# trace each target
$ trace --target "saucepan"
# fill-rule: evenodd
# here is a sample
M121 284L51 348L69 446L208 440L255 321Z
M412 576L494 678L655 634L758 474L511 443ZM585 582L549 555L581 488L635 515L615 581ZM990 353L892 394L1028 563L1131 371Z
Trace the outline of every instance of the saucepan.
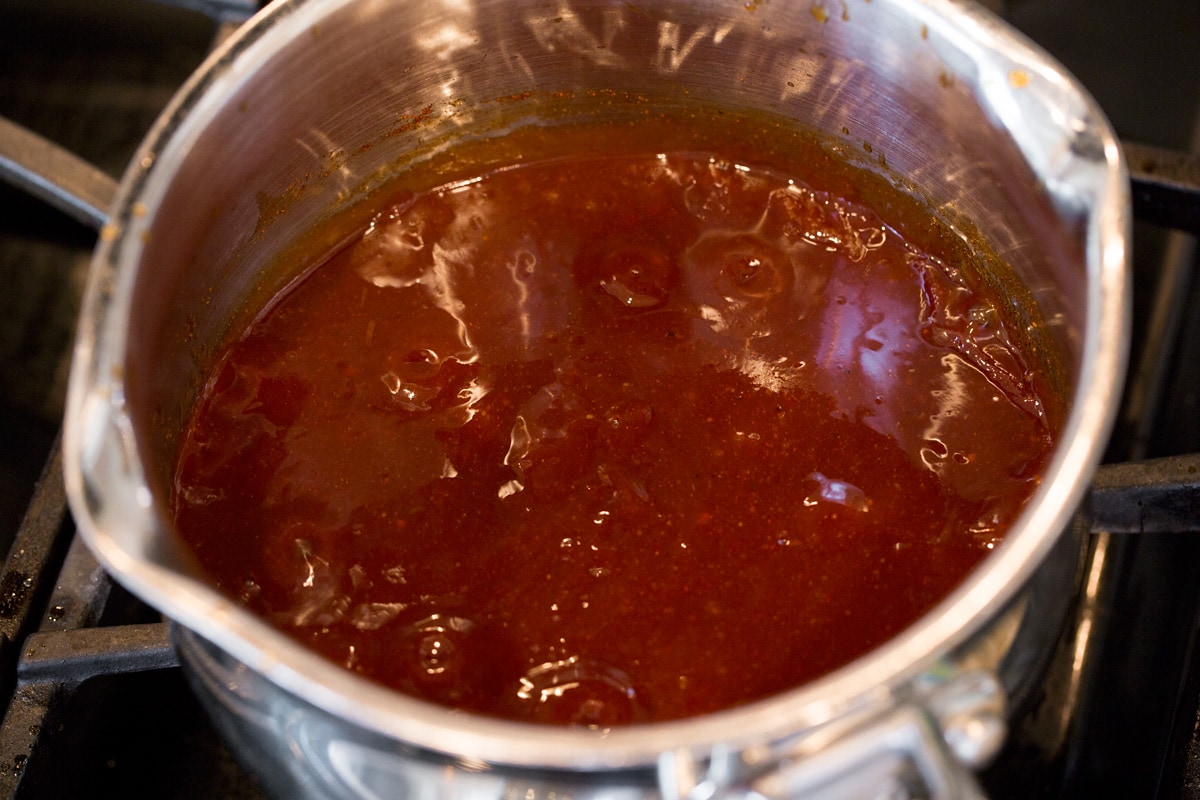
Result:
M1128 310L1129 179L1118 142L1098 106L1062 67L984 8L962 0L281 0L267 7L215 51L164 111L125 174L94 258L70 381L64 440L66 487L81 535L114 577L170 618L184 669L221 731L266 786L280 797L648 798L905 796L974 796L979 791L972 772L995 755L1011 715L1029 693L1075 597L1084 537L1071 523L1095 471L1115 413L1124 369ZM822 134L839 152L884 176L965 235L978 236L1010 264L1062 364L1067 410L1060 442L1034 495L1002 544L947 598L897 637L830 675L773 697L707 716L600 731L527 725L446 711L374 684L320 658L211 588L173 532L168 511L176 436L217 348L251 297L269 297L294 277L267 267L314 225L356 204L400 169L516 127L581 115L629 115L691 104L765 114Z

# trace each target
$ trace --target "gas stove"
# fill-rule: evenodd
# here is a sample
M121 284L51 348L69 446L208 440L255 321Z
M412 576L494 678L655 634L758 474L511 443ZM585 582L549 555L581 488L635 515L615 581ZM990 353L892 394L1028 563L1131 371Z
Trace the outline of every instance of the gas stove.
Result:
M1135 324L1130 375L1120 419L1090 499L1096 520L1089 566L1074 616L1038 693L1023 700L1009 743L982 780L994 798L1200 797L1200 665L1196 664L1200 608L1200 508L1196 494L1161 496L1200 466L1200 294L1195 236L1200 234L1200 165L1186 153L1200 148L1200 5L1169 0L1009 0L987 3L1061 60L1097 98L1125 143L1135 177L1134 298ZM76 537L63 494L58 435L75 318L96 233L28 193L0 184L0 395L0 548L8 553L0 587L0 799L62 797L263 798L255 777L228 753L184 683L162 619L110 581ZM45 0L36 4L0 0L0 114L70 150L112 177L119 176L158 112L219 38L257 10L254 0L111 0Z

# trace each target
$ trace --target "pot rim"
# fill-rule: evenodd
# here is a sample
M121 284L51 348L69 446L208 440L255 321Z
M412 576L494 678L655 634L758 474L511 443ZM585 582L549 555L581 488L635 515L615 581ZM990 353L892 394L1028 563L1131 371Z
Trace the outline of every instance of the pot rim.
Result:
M917 24L955 32L979 47L1006 52L1010 60L1088 109L1099 148L1097 173L1088 179L1085 194L1092 207L1086 233L1088 284L1080 373L1072 392L1087 401L1074 403L1044 481L1003 543L967 580L926 615L889 642L831 674L770 698L702 717L597 732L536 726L452 712L377 685L317 656L196 579L179 575L113 531L115 523L139 525L158 536L169 530L147 489L123 396L123 377L112 353L124 353L129 306L143 244L136 222L172 182L172 157L204 128L204 110L230 93L276 51L272 48L317 26L323 17L357 0L283 0L268 7L215 51L176 95L153 127L122 179L113 211L94 256L71 373L64 431L64 467L68 496L81 535L106 569L134 593L284 689L333 714L377 733L433 751L512 766L585 770L653 766L662 752L684 750L703 753L718 744L741 748L773 741L903 696L906 687L968 639L1023 588L1071 521L1100 458L1114 418L1125 366L1129 308L1126 254L1131 222L1127 168L1117 140L1096 105L1052 59L993 16L960 0L873 0L906 8ZM116 439L136 490L123 500L99 502L94 470L108 457L109 439Z

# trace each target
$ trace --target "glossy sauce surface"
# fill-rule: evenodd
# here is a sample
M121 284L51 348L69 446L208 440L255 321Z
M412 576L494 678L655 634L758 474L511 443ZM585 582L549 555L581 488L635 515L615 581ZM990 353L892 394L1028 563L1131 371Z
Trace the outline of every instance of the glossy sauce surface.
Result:
M816 678L885 642L938 602L995 546L1034 488L1054 436L1036 366L1017 347L999 301L980 289L962 264L908 242L837 174L798 179L709 151L649 152L537 160L441 187L383 198L369 225L272 305L222 353L183 434L176 478L176 525L220 588L324 656L382 683L440 704L520 720L605 727L697 715L762 698Z

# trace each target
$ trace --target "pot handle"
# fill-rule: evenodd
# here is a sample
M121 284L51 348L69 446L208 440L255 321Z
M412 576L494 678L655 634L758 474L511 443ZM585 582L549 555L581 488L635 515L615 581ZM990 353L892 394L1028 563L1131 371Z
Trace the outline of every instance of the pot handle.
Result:
M1006 733L1004 692L997 678L988 672L966 673L934 687L922 697L900 703L879 716L860 721L850 729L816 731L768 753L739 752L713 753L703 780L689 779L698 773L693 755L686 751L666 752L659 761L659 782L663 800L873 800L881 797L938 800L986 800L971 768L982 767L1001 749ZM763 759L757 768L746 766L746 760ZM731 777L750 770L750 777Z
M1117 534L1166 532L1187 533L1200 533L1200 453L1101 466L1095 476L1089 497L1089 523L1092 532Z
M116 194L117 184L112 177L71 153L39 135L0 116L0 178L44 201L82 223L98 231L108 222L109 212Z

